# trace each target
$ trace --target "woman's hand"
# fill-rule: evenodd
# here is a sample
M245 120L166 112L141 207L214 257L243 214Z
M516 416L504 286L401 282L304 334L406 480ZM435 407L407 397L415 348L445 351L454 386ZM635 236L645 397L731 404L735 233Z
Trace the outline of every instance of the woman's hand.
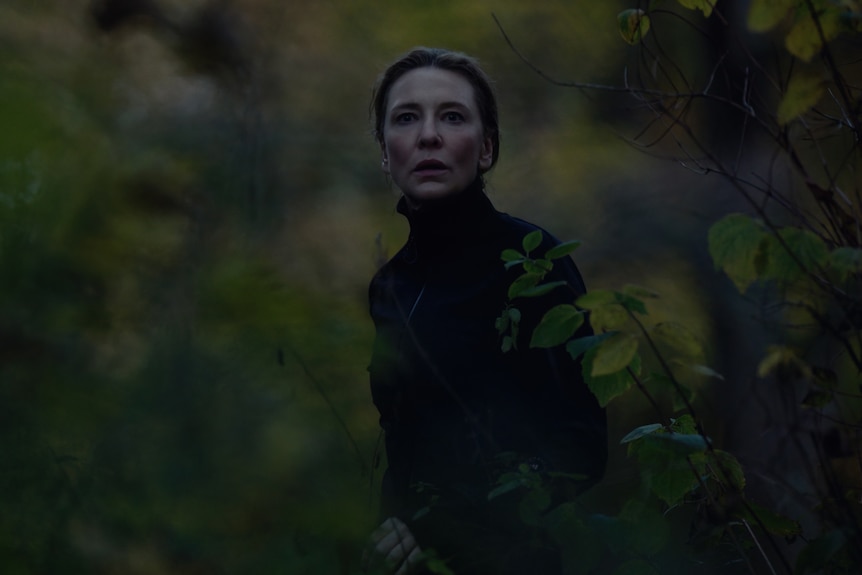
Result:
M421 550L409 529L401 520L395 517L389 517L372 533L370 548L363 556L363 568L366 573L382 567L385 573L389 575L408 575L415 572L421 561Z

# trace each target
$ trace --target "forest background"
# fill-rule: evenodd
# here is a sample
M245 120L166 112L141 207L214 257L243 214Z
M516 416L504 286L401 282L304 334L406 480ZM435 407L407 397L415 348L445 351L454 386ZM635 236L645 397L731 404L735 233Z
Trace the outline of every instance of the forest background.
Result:
M334 573L356 558L356 547L374 525L381 460L377 415L371 402L366 371L373 331L367 313L367 283L376 269L406 238L406 223L394 211L397 195L379 169L379 151L370 134L368 106L375 77L395 56L416 45L449 47L477 56L497 85L503 133L500 162L489 178L489 195L497 208L540 224L560 238L584 241L574 257L591 290L637 283L661 295L650 303L651 321L682 320L708 351L708 362L723 378L704 377L697 388L710 438L739 458L756 498L775 504L757 470L795 478L798 463L785 447L786 423L772 411L782 395L755 375L774 333L756 297L741 297L731 280L715 269L706 236L713 222L747 206L724 180L654 156L677 155L674 145L641 149L631 141L648 120L647 110L630 93L560 88L529 69L521 54L553 77L623 87L633 50L621 39L617 16L631 1L393 1L159 0L33 2L4 0L0 7L0 561L3 573ZM615 514L624 495L638 490L639 473L619 442L633 427L654 422L656 416L631 393L609 406L611 461L606 479L584 503L593 510ZM694 70L709 47L668 28L662 39ZM692 120L716 147L737 145L724 117L704 115ZM745 35L746 2L723 8L732 28ZM746 152L745 162L767 162L755 147ZM702 14L688 11L687 18L709 27ZM687 542L684 527L677 534L680 548Z

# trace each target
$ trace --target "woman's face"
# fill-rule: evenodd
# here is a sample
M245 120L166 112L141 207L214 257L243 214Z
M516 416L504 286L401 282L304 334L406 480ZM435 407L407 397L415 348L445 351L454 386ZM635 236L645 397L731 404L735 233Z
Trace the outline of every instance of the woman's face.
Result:
M392 85L387 98L383 134L383 169L403 193L411 206L457 194L473 182L477 174L491 168L493 147L492 139L485 136L472 85L466 78L454 72L432 67L422 67L407 72Z

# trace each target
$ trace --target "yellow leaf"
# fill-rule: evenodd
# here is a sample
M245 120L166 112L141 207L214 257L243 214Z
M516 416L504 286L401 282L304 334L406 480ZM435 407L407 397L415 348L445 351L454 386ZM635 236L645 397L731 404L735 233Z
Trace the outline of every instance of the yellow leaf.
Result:
M823 43L815 21L812 17L810 12L807 8L798 12L798 18L785 39L785 46L790 53L805 61L809 61L822 50ZM842 25L841 18L843 10L836 7L829 7L818 12L817 17L826 42L830 41L839 35Z
M768 376L779 369L790 370L790 372L798 376L811 377L811 372L810 367L801 359L797 355L792 349L784 346L770 346L766 355L758 366L757 371L758 377L764 378Z
M803 114L816 105L825 92L825 83L823 77L818 73L808 72L796 74L791 78L786 91L778 106L777 117L779 124L784 125Z
M643 9L628 9L619 13L618 18L618 23L620 34L626 42L633 45L640 42L650 29L650 19Z
M717 0L678 0L679 4L686 8L694 10L698 9L702 11L705 17L709 17L711 14L715 4L716 4Z
M755 32L765 32L770 30L787 17L788 13L796 4L798 0L752 0L750 4L747 23L749 29Z
M595 376L608 375L625 369L630 363L636 354L638 347L638 342L636 338L629 334L625 333L618 333L601 344L597 350L593 362L591 375Z

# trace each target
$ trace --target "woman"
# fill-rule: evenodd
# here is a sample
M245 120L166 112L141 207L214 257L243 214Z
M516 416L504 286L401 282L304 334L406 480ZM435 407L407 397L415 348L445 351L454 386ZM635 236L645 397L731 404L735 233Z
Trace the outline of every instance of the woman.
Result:
M544 297L516 300L522 315L520 335L514 349L504 352L495 322L507 303L507 289L519 272L506 269L500 255L505 248L520 248L523 237L538 227L495 210L485 195L483 175L497 163L500 143L496 101L487 77L473 58L447 50L416 48L393 63L378 80L372 103L376 137L382 153L382 169L403 194L397 210L409 220L410 236L403 248L377 272L370 285L370 311L377 330L370 370L372 394L385 435L388 468L383 478L382 509L385 519L373 536L369 563L383 564L389 573L416 573L430 550L456 574L560 573L558 554L519 517L518 505L524 489L488 499L502 473L519 469L549 480L557 503L597 481L603 473L607 455L605 414L580 378L580 367L562 349L529 349L529 335L546 310L561 303L570 303L585 290L580 274L569 258L558 260L546 281L565 280L569 289L558 287ZM542 253L559 242L543 230ZM561 473L584 477L573 486L560 479Z

